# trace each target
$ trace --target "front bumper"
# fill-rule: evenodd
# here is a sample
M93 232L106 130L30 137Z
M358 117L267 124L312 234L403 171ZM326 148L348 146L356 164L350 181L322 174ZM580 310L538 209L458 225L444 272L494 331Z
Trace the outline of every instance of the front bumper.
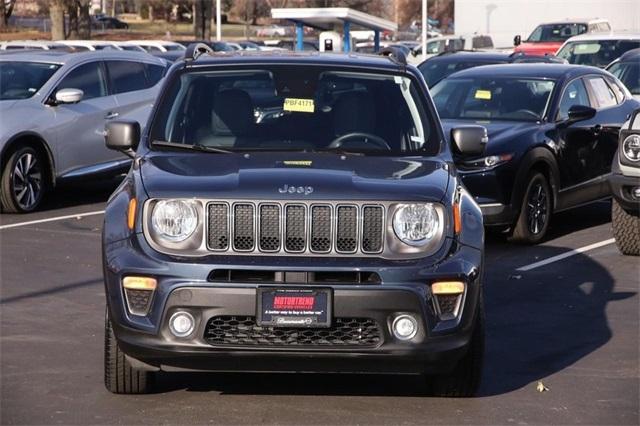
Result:
M145 368L168 370L261 371L311 371L407 373L446 372L465 354L473 331L481 291L482 251L449 241L435 257L446 260L438 262L427 259L411 261L389 261L369 258L323 259L285 257L269 258L230 256L211 256L204 259L177 259L156 253L148 247L141 235L107 245L104 254L105 280L108 306L114 332L122 350ZM364 271L378 273L382 282L373 284L319 284L314 286L333 289L333 318L365 318L376 321L382 339L376 346L282 346L211 344L205 339L205 329L210 318L220 316L256 316L256 283L221 283L208 281L209 273L215 268L262 269L286 271ZM441 321L434 311L428 283L438 280L463 279L467 284L458 317ZM142 275L156 278L158 283L148 316L135 316L128 312L121 287L121 280L124 275ZM401 313L410 313L419 320L418 334L407 343L393 338L390 319ZM177 309L190 312L196 320L196 330L186 338L178 338L169 333L168 320ZM311 285L296 283L295 288ZM279 287L291 287L288 282Z
M626 211L635 214L640 214L640 199L634 198L632 190L640 187L640 177L636 176L628 176L618 173L612 173L609 177L608 181L613 197L621 206Z

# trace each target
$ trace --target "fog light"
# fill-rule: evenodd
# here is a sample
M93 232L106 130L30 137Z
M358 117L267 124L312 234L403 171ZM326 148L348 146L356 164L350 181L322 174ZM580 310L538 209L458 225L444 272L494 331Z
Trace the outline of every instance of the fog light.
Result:
M640 187L636 187L632 190L632 194L635 199L640 199Z
M394 319L392 326L392 330L394 335L397 339L405 341L413 338L417 334L418 326L417 320L413 317L409 315L400 315Z
M195 321L192 315L187 312L180 311L173 314L169 321L169 326L171 333L177 337L185 337L189 335L194 331Z

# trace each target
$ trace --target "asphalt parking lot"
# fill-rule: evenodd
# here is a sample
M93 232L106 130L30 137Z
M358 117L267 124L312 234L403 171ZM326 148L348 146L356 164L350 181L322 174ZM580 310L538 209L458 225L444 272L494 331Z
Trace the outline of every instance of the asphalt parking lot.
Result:
M488 238L485 283L488 325L486 362L480 396L472 399L442 399L423 397L420 379L406 376L231 374L174 374L163 377L158 394L142 396L119 396L108 393L102 384L104 295L100 257L100 234L104 201L115 184L71 186L58 190L40 213L0 216L0 343L1 389L0 424L187 424L384 424L639 424L639 296L640 260L620 255L611 240L609 203L602 202L555 216L547 243L533 247L515 247L494 236ZM590 245L594 248L550 263L544 261ZM539 380L549 391L536 391ZM56 221L40 222L52 217L64 217Z

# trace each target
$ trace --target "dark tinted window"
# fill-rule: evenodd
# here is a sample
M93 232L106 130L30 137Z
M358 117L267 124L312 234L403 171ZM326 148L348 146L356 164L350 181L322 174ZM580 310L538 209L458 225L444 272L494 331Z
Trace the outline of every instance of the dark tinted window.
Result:
M80 66L71 71L62 81L58 86L58 90L66 88L74 88L82 90L84 94L83 100L104 96L107 94L106 86L102 68L99 62L92 62Z
M611 66L608 70L622 82L633 95L640 95L640 62L618 62Z
M163 77L166 71L166 68L162 66L150 64L144 64L147 72L148 86L151 87L158 83Z
M562 96L559 107L558 118L560 120L568 118L568 111L572 106L577 105L590 106L590 101L584 84L582 79L577 79L567 85Z
M558 57L565 59L571 64L588 65L599 67L604 67L631 49L640 48L640 40L586 40L582 41L569 42L563 46L557 54Z
M474 60L470 58L468 61L460 62L450 62L443 60L428 60L419 65L419 69L422 73L429 87L431 87L441 80L458 71L473 67L508 62L505 60L499 61L501 60L490 61L492 60L480 61Z
M140 90L147 88L147 82L145 72L145 64L141 63L126 61L108 61L107 64L114 94L123 93Z
M538 26L532 33L527 40L529 42L563 42L573 36L581 34L586 32L588 28L586 24L568 23L564 23L562 24L547 24Z
M49 79L60 67L60 65L54 64L35 63L27 62L16 62L2 61L0 64L0 100L19 99L24 99L32 97Z

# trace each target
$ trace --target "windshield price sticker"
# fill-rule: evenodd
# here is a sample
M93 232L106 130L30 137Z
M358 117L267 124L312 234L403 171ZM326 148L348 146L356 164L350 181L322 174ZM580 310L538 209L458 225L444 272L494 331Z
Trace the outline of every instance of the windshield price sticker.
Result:
M283 107L284 111L299 112L313 113L315 109L314 103L314 99L288 98L285 98Z
M490 90L476 90L475 95L475 99L487 100L491 100L492 97L491 92Z

